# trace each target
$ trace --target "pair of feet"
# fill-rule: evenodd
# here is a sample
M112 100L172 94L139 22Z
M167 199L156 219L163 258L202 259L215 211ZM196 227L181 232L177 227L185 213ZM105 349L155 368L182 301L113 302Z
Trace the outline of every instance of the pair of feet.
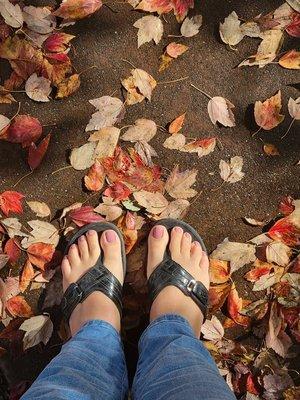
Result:
M70 284L75 282L90 269L94 266L103 250L104 264L123 285L124 279L120 240L117 234L112 230L108 230L102 233L100 240L96 231L91 230L78 239L78 243L71 246L68 253L64 258L61 265L63 276L63 290L65 291ZM171 232L170 237L165 227L157 224L149 233L148 244L147 277L153 272L163 259L165 251L168 245L172 259L184 268L197 280L202 282L207 289L209 288L209 273L208 268L209 264L207 255L203 252L200 243L192 241L192 237L180 227L174 227ZM196 335L199 336L203 317L201 311L191 298L186 296L177 287L169 286L161 291L152 304L150 314L150 321L166 314L175 314L180 315L188 320ZM100 292L95 292L76 307L71 316L69 322L72 336L88 321L96 319L108 322L119 331L120 327L120 314L113 301Z

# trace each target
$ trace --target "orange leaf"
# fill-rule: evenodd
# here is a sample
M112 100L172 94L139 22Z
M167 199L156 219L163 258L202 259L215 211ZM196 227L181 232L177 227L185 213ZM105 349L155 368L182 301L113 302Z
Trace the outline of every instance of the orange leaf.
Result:
M169 128L169 133L173 134L178 133L181 129L184 123L185 119L186 112L176 118L170 123Z
M117 225L121 231L123 235L125 244L126 254L128 254L136 243L138 235L137 234L137 229L135 229L135 217L132 213L128 212L127 211L126 215L122 216L118 221Z
M179 57L181 55L188 50L188 46L181 44L173 42L166 47L166 52L170 57L175 58Z
M46 151L47 151L51 136L49 133L40 143L37 147L34 143L30 144L28 151L28 163L31 169L31 170L35 170L41 163L45 155Z
M69 20L77 20L82 19L94 13L99 10L102 5L102 0L88 0L90 1L82 0L64 0L60 6L53 14L61 18Z
M230 269L229 262L215 259L210 259L210 269L209 271L210 275L210 279L212 283L218 284L227 282L230 277Z
M132 192L126 185L121 182L115 182L114 184L110 186L104 191L104 195L113 199L114 200L121 201L127 199Z
M255 268L246 273L244 277L245 279L251 282L253 282L257 281L260 277L269 273L272 268L274 268L275 267L271 264L266 262L259 261L261 260L256 260L254 264L253 264Z
M95 191L96 192L101 190L103 186L105 179L105 174L104 169L100 162L97 159L95 162L90 168L87 175L84 178L84 182L87 189L91 191Z
M21 200L25 197L24 195L18 192L12 191L6 191L1 194L0 195L0 208L3 213L7 216L11 212L19 214L21 214L23 211Z
M279 125L284 119L284 115L281 115L280 113L282 105L281 102L281 90L277 94L263 102L259 101L255 102L254 112L255 120L257 124L261 128L265 130L270 130Z
M31 245L30 245L27 250L28 258L31 263L37 267L44 271L46 268L46 264L51 261L52 258L55 250L54 246L51 244L40 243L36 243Z
M270 156L275 156L280 155L280 154L276 146L275 145L270 143L266 143L265 145L264 143L263 149L265 153L266 154Z
M17 317L22 317L27 318L33 315L33 314L32 310L30 306L26 301L24 297L19 295L11 298L7 301L7 306L6 304L7 309L12 316Z
M21 254L21 250L16 240L14 239L9 239L6 243L4 249L4 253L8 255L9 257L9 261L12 263L16 263L19 258Z
M279 65L287 69L300 69L300 51L292 50L290 50L282 56L279 60Z
M224 304L229 293L231 288L231 284L229 283L225 283L220 285L215 286L211 286L209 290L209 302L210 310L213 312L219 310L223 305Z
M227 299L227 309L229 314L233 321L240 325L244 326L248 326L250 321L248 317L241 315L240 312L242 310L245 303L242 298L240 298L234 284L233 285Z
M23 269L22 273L20 277L20 281L19 285L21 292L24 292L27 288L29 285L35 274L33 267L30 261L28 260L27 260L23 268Z
M268 232L268 235L274 240L278 240L291 247L296 246L300 244L300 221L298 221L299 226L296 226L292 218L293 213L288 216L277 221L273 226Z

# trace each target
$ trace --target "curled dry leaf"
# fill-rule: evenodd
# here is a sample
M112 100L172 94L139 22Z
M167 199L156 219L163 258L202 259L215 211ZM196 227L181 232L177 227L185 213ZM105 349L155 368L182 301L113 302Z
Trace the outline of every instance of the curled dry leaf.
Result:
M141 69L136 68L136 69L131 70L131 76L128 78L122 80L123 87L127 90L127 94L126 103L129 105L135 104L142 101L146 98L150 101L151 99L153 89L156 87L157 83L155 79L149 74L145 71Z
M50 142L51 136L51 134L48 134L38 145L37 147L35 143L31 143L28 149L28 157L27 161L29 165L29 166L32 171L39 167L47 151Z
M147 119L142 118L137 120L136 120L133 126L132 126L122 135L121 139L125 141L135 142L140 141L148 142L149 141L154 137L157 132L157 127L154 121Z
M278 91L278 93L270 98L264 101L265 102L257 101L255 102L254 113L256 124L261 128L265 130L270 130L279 125L284 119L284 115L281 115L280 112L282 107L281 98L281 91Z
M96 142L95 155L96 158L100 159L105 157L109 157L113 156L116 147L118 142L120 133L120 129L110 126L112 127L105 127L91 134L88 140L91 142Z
M249 325L250 320L247 316L241 315L240 311L241 312L245 305L249 304L248 303L242 299L239 295L237 290L235 286L235 284L234 283L229 293L227 300L227 308L229 315L235 323L236 323L245 327Z
M44 35L49 34L55 29L56 25L56 18L52 14L51 10L46 7L42 7L26 6L22 9L23 13L24 21L29 29L34 32L40 34Z
M264 221L260 221L252 218L246 217L244 217L243 220L248 224L252 226L264 226L265 224L265 222Z
M211 120L214 125L218 122L224 126L227 127L234 127L235 125L235 118L232 109L236 107L228 100L225 98L218 96L217 96L210 99L208 105L208 113Z
M171 122L169 126L168 130L170 134L175 134L179 132L181 130L185 120L186 113L180 115Z
M230 265L228 261L215 259L210 257L209 262L209 269L210 279L212 283L216 284L220 284L224 283L228 281L230 277Z
M288 105L288 107L289 113L292 118L296 120L300 120L300 97L298 97L295 101L293 98L289 98Z
M300 5L299 0L286 0L289 5L296 11L299 13L300 13Z
M198 33L203 21L202 15L196 15L191 18L187 17L186 17L183 22L181 26L180 31L181 35L185 37L190 37L194 36Z
M220 24L219 30L222 41L230 46L234 46L238 44L243 38L244 34L241 29L241 24L239 20L238 16L234 10L229 16L225 18L224 22Z
M221 160L219 165L221 178L226 182L233 183L240 181L244 176L245 175L242 171L243 163L243 158L239 156L235 156L230 159L230 163L225 162L224 160Z
M166 52L169 56L173 58L177 58L181 55L188 50L188 46L178 43L175 42L171 42L166 48Z
M168 202L163 195L159 192L154 193L145 191L146 190L140 190L140 191L133 193L133 195L138 204L146 209L146 211L152 214L156 215L161 213L165 210L168 205Z
M59 240L59 236L57 228L49 222L37 220L33 220L27 222L32 229L29 236L24 238L21 243L24 248L28 248L32 244L38 243L40 242L50 244L52 244L55 248Z
M152 161L152 157L157 157L158 155L155 150L148 142L142 141L138 141L140 142L136 142L134 148L137 153L141 158L144 164L150 167L154 167L154 163Z
M77 20L85 18L91 15L101 8L102 4L102 0L64 0L61 4L59 8L54 12L54 15L67 20Z
M89 101L98 111L93 114L85 130L88 131L98 130L105 127L110 127L122 120L125 114L125 109L123 103L120 99L114 97L108 96L103 96L103 97L95 99Z
M27 80L25 84L25 89L27 96L33 100L40 102L48 102L49 100L49 96L51 92L51 81L41 76L40 77L35 73L33 73Z
M14 236L27 236L27 234L24 234L22 231L21 233L22 225L17 218L7 218L1 220L1 223L4 227L7 233L10 238L14 238Z
M274 350L278 354L282 357L285 357L290 346L291 346L292 342L288 335L284 332L283 327L283 319L279 309L276 303L277 302L273 302L271 308L269 323L269 328L268 332L266 336L266 347Z
M104 204L106 203L100 204L93 210L96 212L102 215L104 215L107 221L114 221L119 218L122 214L122 208L116 205L111 202L112 203Z
M223 338L224 334L224 329L222 324L216 316L212 316L211 320L207 319L205 321L201 328L201 333L203 334L203 338L207 340L216 341L220 340Z
M23 338L23 347L24 351L42 342L45 346L47 344L52 335L53 331L53 323L48 315L40 315L38 316L34 316L30 318L23 322L19 329L25 331L25 334Z
M165 189L170 196L176 199L186 199L194 197L198 192L190 187L196 182L197 170L193 169L194 170L187 170L179 173L179 167L177 164L174 168L166 182Z
M85 187L89 190L91 191L95 191L96 192L101 190L104 184L105 180L105 174L104 169L100 162L96 160L89 170L87 175L84 178Z
M19 282L20 291L23 293L28 287L35 274L33 267L30 261L28 260L27 259L23 268L20 278L20 284Z
M264 153L270 156L275 156L280 155L279 151L275 145L270 143L265 143L263 146Z
M89 142L77 148L74 148L71 153L70 158L70 163L74 169L79 170L83 170L88 168L92 166L94 162L95 156L96 143L92 142Z
M290 247L280 242L273 242L269 244L268 244L266 248L266 257L268 262L271 263L275 263L278 265L282 266L286 266L289 262L290 257L291 255L291 251Z
M4 115L0 115L0 134L1 132L4 128L5 128L9 126L10 122L11 122L9 118L5 117Z
M149 42L152 40L157 44L159 43L163 35L163 25L161 19L152 15L148 15L141 18L134 23L133 26L138 29L138 48L145 43Z
M51 215L51 211L49 207L45 202L33 201L28 201L27 204L30 208L37 216L42 218L47 217Z
M79 89L81 83L79 74L74 74L62 80L57 86L57 93L55 97L56 99L60 99L65 98L70 96L74 93Z
M184 135L179 133L174 133L176 134L173 134L164 141L163 146L166 148L174 150L180 150L184 147L186 140L186 139Z
M214 151L216 144L216 138L206 138L204 139L200 139L194 140L194 141L184 145L180 150L181 151L191 153L197 153L199 157L202 157L207 155Z

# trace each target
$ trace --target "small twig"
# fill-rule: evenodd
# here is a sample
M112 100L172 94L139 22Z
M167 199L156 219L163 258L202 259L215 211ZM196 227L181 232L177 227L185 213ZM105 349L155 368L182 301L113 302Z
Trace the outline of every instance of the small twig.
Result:
M181 38L184 36L182 35L174 35L171 34L167 36L170 37L177 38Z
M133 68L137 69L137 68L134 64L129 61L125 59L121 59L121 61L125 62L132 66Z
M69 166L65 166L58 169L52 172L51 175L54 175L59 172L66 169L73 168L71 165L67 165Z
M290 130L295 120L295 118L293 118L286 132L281 138L281 140L286 137Z
M79 76L89 70L95 68L99 69L99 67L95 65L91 66L85 69L78 74Z
M134 126L132 125L126 125L122 127L121 126L120 131L122 131L124 129Z
M197 87L193 84L191 82L191 86L197 90L211 100L212 98L212 97L202 90Z
M14 187L15 187L27 177L31 175L33 172L33 170L31 171L20 178L13 186Z
M210 190L214 192L222 188L226 181L223 181L221 185L216 188Z
M189 79L189 76L187 76L185 77L173 80L167 81L162 81L156 83L158 84L167 84L174 83L188 79Z
M26 91L24 90L9 90L5 88L1 89L0 93L4 92L13 93L26 93Z
M261 126L257 131L252 134L252 138L253 137L257 134L262 130Z
M19 114L21 106L21 102L18 103L18 107L17 111L10 120L11 121Z

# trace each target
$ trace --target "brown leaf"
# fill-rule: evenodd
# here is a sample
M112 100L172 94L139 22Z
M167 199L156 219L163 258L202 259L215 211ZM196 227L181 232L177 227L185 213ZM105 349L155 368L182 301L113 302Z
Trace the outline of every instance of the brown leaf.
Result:
M279 125L284 119L284 115L281 115L280 113L282 105L281 102L281 91L278 91L278 93L272 97L266 100L262 103L261 101L255 101L254 113L256 124L261 128L265 130L270 130Z
M101 163L97 160L95 162L90 168L87 175L84 178L85 187L89 190L91 191L95 191L96 192L101 190L104 184L105 180L105 174L104 169Z
M269 143L265 143L263 147L264 152L269 156L275 156L280 155L280 154L277 148L274 144Z
M26 290L29 285L35 274L33 267L30 261L28 260L27 260L23 268L20 278L20 282L19 287L20 285L20 291L23 292Z
M182 114L176 118L170 123L169 128L168 130L170 134L175 134L179 132L181 130L185 120L186 113Z
M60 99L68 97L74 93L79 89L80 85L80 75L78 74L74 74L69 77L63 80L58 84L57 89L56 99Z
M179 167L177 164L174 168L167 180L165 187L165 189L172 198L179 199L186 199L194 197L198 192L190 187L196 182L196 176L198 171L196 169L183 171L184 172L179 172Z

